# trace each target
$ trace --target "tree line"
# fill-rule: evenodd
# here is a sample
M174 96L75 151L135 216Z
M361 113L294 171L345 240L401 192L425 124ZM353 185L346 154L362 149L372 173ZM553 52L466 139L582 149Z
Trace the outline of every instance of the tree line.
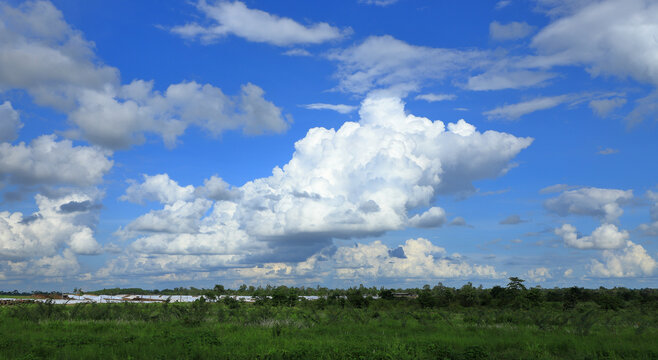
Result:
M464 307L502 307L527 308L547 303L561 303L564 309L574 308L578 303L594 302L604 309L616 309L637 304L653 304L658 307L658 289L647 288L633 289L622 287L590 289L580 287L556 288L526 287L522 278L510 277L508 283L504 286L497 285L490 288L476 287L470 282L459 288L444 286L441 282L434 286L425 285L421 288L403 288L366 287L362 285L345 289L332 289L323 287L251 286L244 284L236 289L227 288L219 283L210 289L190 287L177 287L172 289L150 290L139 288L112 288L86 292L86 294L103 295L118 295L122 294L143 295L183 295L202 296L209 300L214 300L224 295L251 296L255 298L257 303L269 303L275 305L285 304L293 306L301 296L318 296L322 302L341 302L358 307L367 306L368 302L377 298L385 300L410 301L416 302L422 307L446 307L458 305ZM3 295L29 295L29 293L0 292Z

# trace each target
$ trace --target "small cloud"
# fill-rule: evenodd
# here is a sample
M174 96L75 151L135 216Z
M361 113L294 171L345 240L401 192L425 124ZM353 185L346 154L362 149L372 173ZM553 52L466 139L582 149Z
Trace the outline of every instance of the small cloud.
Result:
M86 200L81 202L71 201L60 206L59 211L61 213L86 212L84 211L94 210L102 208L102 204L95 204L88 200Z
M433 207L423 213L415 215L409 219L409 225L414 227L423 228L427 228L440 227L445 223L446 219L445 211L439 207Z
M469 111L469 109L468 108L458 107L459 108L454 108L455 111Z
M493 69L477 75L469 77L466 83L459 86L469 90L482 91L510 89L517 89L537 86L556 76L556 74L543 71L517 70L505 70Z
M510 0L501 0L497 2L495 6L495 9L498 10L502 9L510 5L512 1Z
M605 99L597 100L593 100L589 102L589 106L596 115L603 118L608 116L610 112L619 107L623 106L627 101L625 98L616 97L618 98Z
M291 49L283 53L283 55L290 56L298 56L309 57L313 55L308 51L304 49L296 48L295 49Z
M523 242L523 240L517 238L517 239L510 240L510 242L515 244L519 244Z
M609 155L618 153L620 151L617 149L610 148L606 148L598 151L597 154L602 155Z
M452 100L456 99L456 95L452 94L437 94L430 93L426 94L422 94L415 97L416 100L424 100L428 102L435 102Z
M578 186L563 184L556 184L541 189L539 192L541 194L546 194L557 193L578 188L580 187Z
M548 279L552 278L552 277L549 270L545 267L540 267L538 268L529 270L527 273L527 277L528 277L534 282L542 282Z
M354 106L342 104L334 104L316 103L311 104L303 105L301 106L305 108L313 110L330 110L335 111L342 114L346 114L355 111L357 108L357 106Z
M573 274L573 269L570 268L565 271L564 272L564 277L571 277Z
M499 224L504 225L514 225L519 224L525 222L527 222L527 220L525 220L521 219L519 215L513 214L504 219L499 222Z
M526 37L534 31L535 27L530 25L525 22L513 22L506 24L502 24L494 20L490 25L489 29L491 38L498 41L502 41L520 39Z
M267 43L277 46L287 46L297 44L316 44L339 39L351 35L352 29L340 29L323 22L304 25L290 18L283 17L257 9L249 8L245 3L238 1L231 2L223 1L209 3L201 1L197 4L197 8L211 23L206 26L196 23L191 23L171 28L171 32L189 40L199 39L203 44L210 44L221 38L231 35L237 36L253 42Z
M397 2L399 0L359 0L359 3L367 4L370 5L383 6L388 6L393 4Z
M458 217L453 218L453 220L447 225L452 226L456 226L473 227L473 226L467 223L463 217L458 216Z

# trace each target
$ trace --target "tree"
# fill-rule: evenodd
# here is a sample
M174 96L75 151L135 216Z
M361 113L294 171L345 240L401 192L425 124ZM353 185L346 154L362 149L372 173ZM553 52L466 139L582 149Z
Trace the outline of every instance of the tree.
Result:
M526 288L523 284L524 280L517 277L510 277L509 279L510 281L507 286L507 289L515 292L520 291L526 290Z
M476 305L478 302L478 295L475 287L471 284L473 283L469 282L464 285L459 289L458 294L458 298L461 305L465 307L470 307Z
M225 289L223 285L217 284L214 286L214 290L217 296L218 295L223 295L225 293Z

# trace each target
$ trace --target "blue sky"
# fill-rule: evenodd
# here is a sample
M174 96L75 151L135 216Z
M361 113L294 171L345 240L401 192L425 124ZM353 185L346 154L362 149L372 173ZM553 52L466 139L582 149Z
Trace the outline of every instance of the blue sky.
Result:
M402 287L429 284L504 284L508 276L520 276L534 286L599 286L656 287L658 270L658 168L655 164L658 106L658 2L647 0L426 1L421 0L267 1L55 1L0 1L0 282L2 289L90 289L119 286L163 287L262 284L346 287L359 284Z

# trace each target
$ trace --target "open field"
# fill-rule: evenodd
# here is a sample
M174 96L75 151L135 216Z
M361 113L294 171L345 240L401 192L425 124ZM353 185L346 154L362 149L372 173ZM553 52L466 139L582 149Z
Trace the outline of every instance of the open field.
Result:
M593 301L581 301L565 307L563 302L542 301L532 305L511 303L504 306L425 303L422 296L417 299L372 299L364 297L346 296L308 301L280 302L262 297L255 303L243 303L230 298L215 302L200 300L190 303L143 303L58 305L50 303L21 304L0 307L0 357L15 359L54 358L114 359L137 358L161 359L198 358L223 359L347 359L641 359L657 359L658 352L658 308L654 302L647 303L627 301L612 309Z

